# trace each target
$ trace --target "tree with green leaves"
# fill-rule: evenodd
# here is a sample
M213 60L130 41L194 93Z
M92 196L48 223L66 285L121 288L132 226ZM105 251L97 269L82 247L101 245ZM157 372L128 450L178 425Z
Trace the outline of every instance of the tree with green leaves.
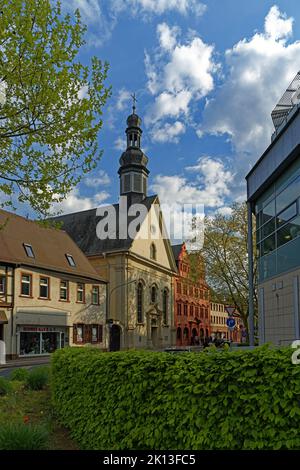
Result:
M245 326L248 326L248 297L249 293L248 270L248 250L247 246L248 242L247 207L245 203L234 203L231 207L232 211L229 216L225 216L218 213L214 216L206 217L204 243L202 253L204 257L206 266L206 275L207 281L211 288L211 296L213 301L226 303L235 306L241 317ZM257 293L255 289L254 296L255 313L257 317ZM254 279L256 279L257 267L255 262L254 267Z
M86 28L82 23L78 9L73 15L63 15L60 3L48 0L0 0L0 200L1 204L14 206L14 201L29 204L36 212L39 218L45 218L50 212L53 202L59 202L64 198L86 173L95 168L101 155L98 145L98 133L102 126L102 111L111 90L104 84L109 66L93 56L89 65L83 65L78 59L79 52L83 45Z

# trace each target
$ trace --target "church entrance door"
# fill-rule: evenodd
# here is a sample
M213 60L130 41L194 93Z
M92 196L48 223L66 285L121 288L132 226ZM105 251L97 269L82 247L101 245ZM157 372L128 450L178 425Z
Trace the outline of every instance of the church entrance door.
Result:
M110 335L110 351L119 351L120 349L121 329L119 325L114 324L111 326Z

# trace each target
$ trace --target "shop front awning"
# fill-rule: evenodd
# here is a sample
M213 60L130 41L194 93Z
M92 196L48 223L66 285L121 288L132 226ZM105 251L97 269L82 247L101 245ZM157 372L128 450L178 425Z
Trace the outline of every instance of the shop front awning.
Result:
M18 308L16 315L16 325L36 325L59 326L71 326L71 317L70 312L62 311L54 309L53 310L33 308Z
M4 310L0 310L0 324L7 324L8 322L8 320L6 314Z

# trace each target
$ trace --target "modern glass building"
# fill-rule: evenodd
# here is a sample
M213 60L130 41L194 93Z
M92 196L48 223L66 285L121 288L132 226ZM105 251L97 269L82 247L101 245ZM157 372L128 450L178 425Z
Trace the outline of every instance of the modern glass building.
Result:
M252 213L256 218L256 226L255 237L256 253L253 253L251 236L249 240L250 272L249 280L250 290L250 314L253 307L252 302L253 294L252 263L253 257L257 256L258 274L259 332L260 343L271 342L279 345L289 344L295 339L300 339L299 304L300 254L300 102L300 73L298 73L273 111L272 116L275 129L270 146L266 150L247 176L248 210L249 235L252 233Z

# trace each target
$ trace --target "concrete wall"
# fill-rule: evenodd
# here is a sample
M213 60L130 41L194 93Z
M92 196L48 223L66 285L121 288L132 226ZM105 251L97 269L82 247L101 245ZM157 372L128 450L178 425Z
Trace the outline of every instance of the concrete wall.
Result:
M277 345L290 345L292 341L299 338L299 287L300 269L298 269L271 279L259 285L259 305L260 343L271 342Z

